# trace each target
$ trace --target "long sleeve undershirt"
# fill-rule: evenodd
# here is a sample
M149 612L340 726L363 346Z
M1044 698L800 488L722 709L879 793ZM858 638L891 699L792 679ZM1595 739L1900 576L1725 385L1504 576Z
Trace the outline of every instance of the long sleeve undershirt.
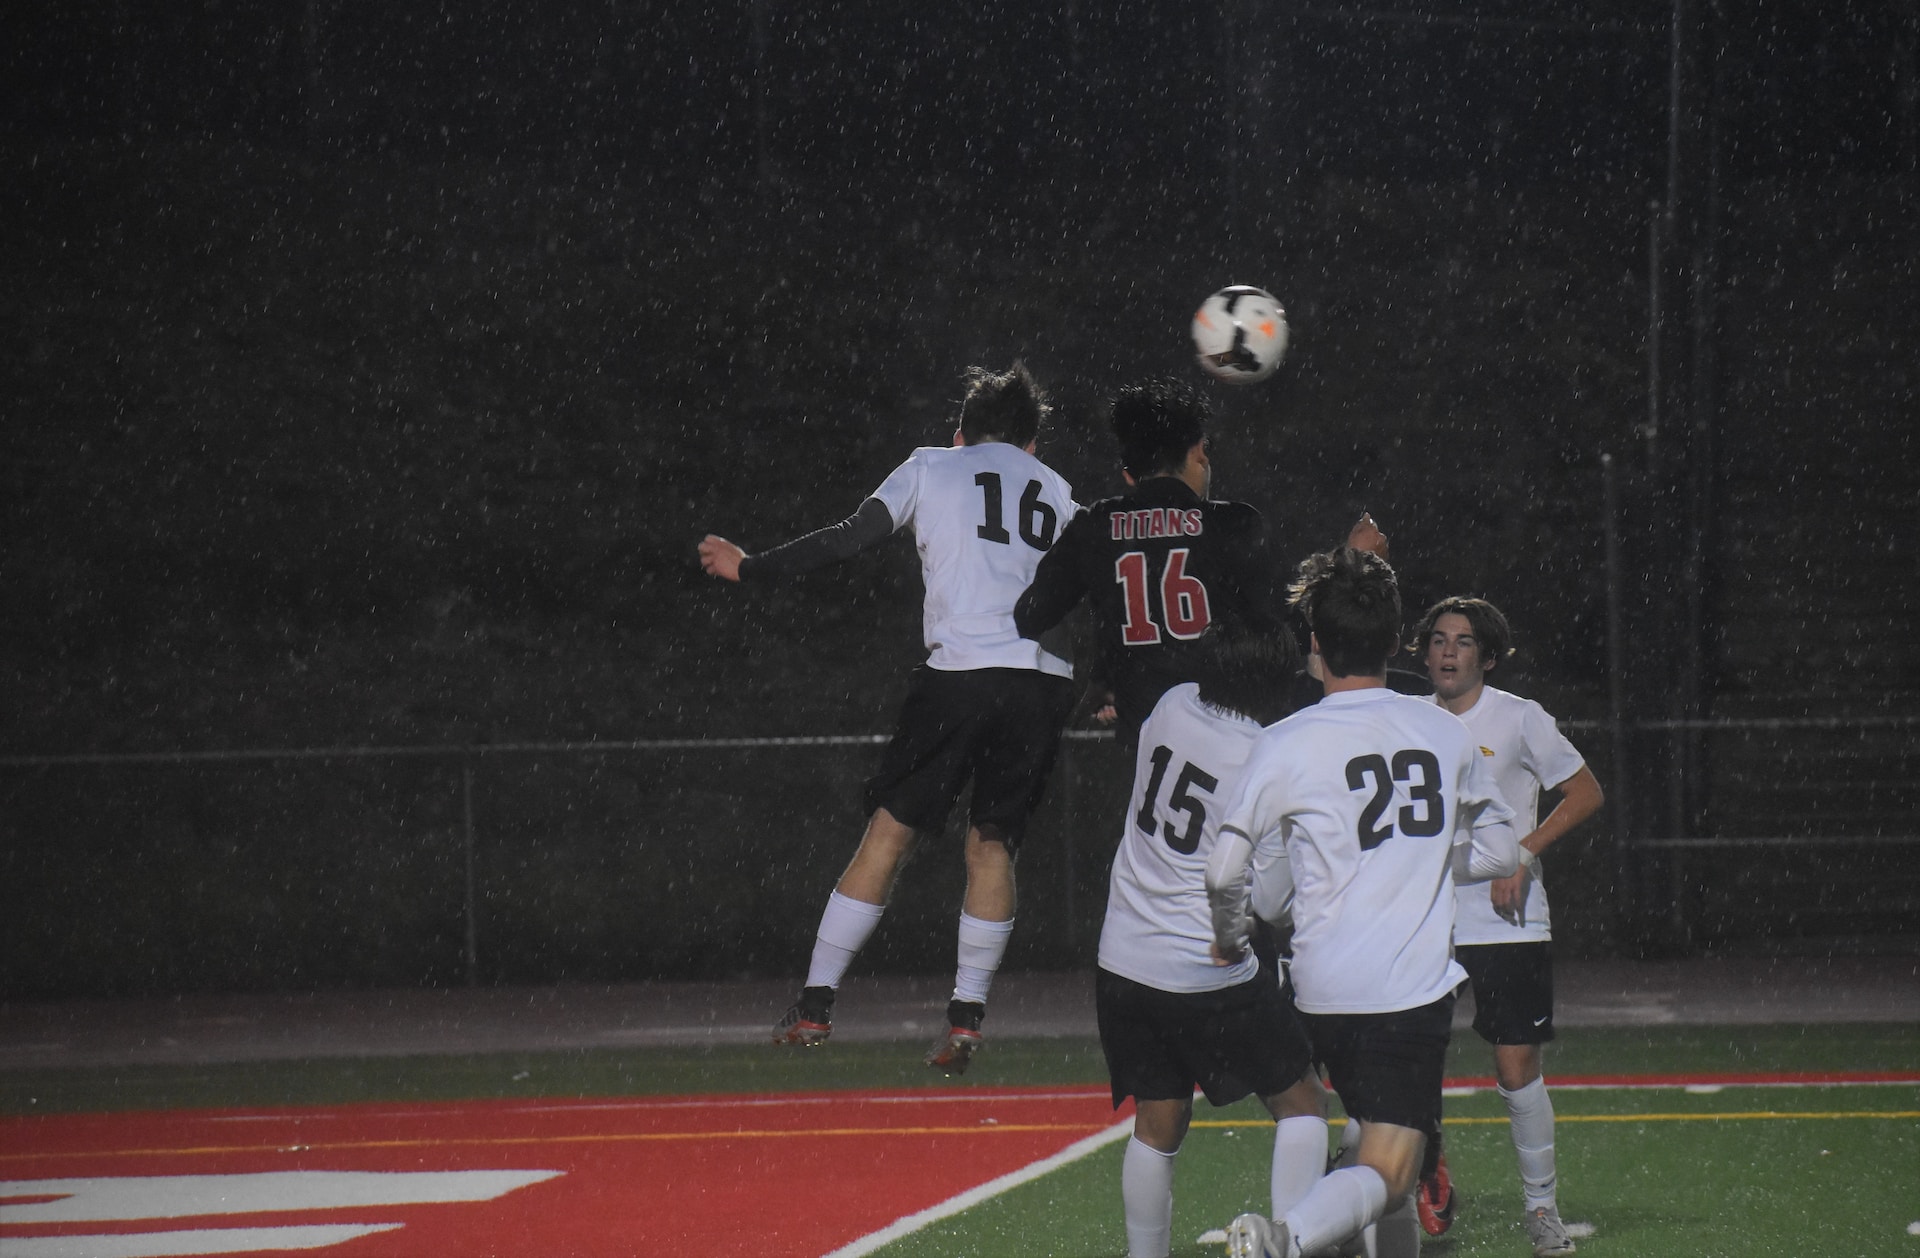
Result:
M849 558L891 536L896 527L889 510L878 498L869 497L862 502L854 514L841 521L743 559L740 566L740 577L743 582L765 583L782 581Z

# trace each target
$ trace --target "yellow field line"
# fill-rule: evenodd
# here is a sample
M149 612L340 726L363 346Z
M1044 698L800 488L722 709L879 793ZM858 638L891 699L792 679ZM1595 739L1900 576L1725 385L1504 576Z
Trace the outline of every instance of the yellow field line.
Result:
M1877 1119L1900 1120L1920 1119L1920 1111L1751 1111L1715 1113L1659 1113L1604 1115L1580 1115L1556 1114L1556 1123L1715 1122L1720 1121ZM1197 1120L1189 1124L1195 1128L1251 1128L1272 1126L1269 1120L1249 1119L1245 1120ZM1509 1124L1506 1116L1493 1117L1445 1117L1442 1122L1448 1126Z
M106 1157L145 1157L357 1151L462 1146L488 1147L810 1137L863 1137L1035 1133L1088 1133L1104 1129L1101 1123L1043 1124L996 1123L960 1126L896 1128L892 1127L758 1130L752 1129L706 1132L583 1133L570 1135L510 1137L454 1137L302 1143L87 1150L45 1152L0 1153L0 1163L51 1158Z
M1689 1121L1808 1120L1875 1119L1903 1120L1920 1119L1920 1111L1753 1111L1717 1113L1665 1113L1634 1115L1556 1115L1556 1123L1603 1123ZM1444 1119L1446 1123L1460 1122L1464 1124L1506 1124L1509 1120L1503 1116L1498 1118Z
M749 1139L910 1136L1079 1132L1098 1131L1100 1124L1022 1124L1000 1123L958 1126L872 1127L798 1129L749 1129L709 1132L633 1132L511 1137L452 1137L326 1142L310 1144L262 1144L0 1153L0 1163L59 1158L114 1157L179 1157L217 1155L364 1151L459 1146L495 1147ZM1607 1123L1841 1120L1920 1120L1920 1111L1743 1111L1719 1113L1658 1113L1607 1115L1556 1115L1560 1124ZM1190 1126L1203 1129L1270 1128L1271 1120L1239 1120L1195 1120ZM1445 1118L1447 1126L1505 1125L1507 1117Z

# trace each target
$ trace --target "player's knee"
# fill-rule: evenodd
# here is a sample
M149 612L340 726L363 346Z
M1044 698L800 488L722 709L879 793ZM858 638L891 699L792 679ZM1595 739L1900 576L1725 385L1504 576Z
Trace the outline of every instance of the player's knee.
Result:
M1310 1073L1282 1092L1262 1099L1269 1112L1277 1121L1297 1117L1327 1118L1329 1109L1326 1091L1316 1076Z
M1018 846L1018 836L999 823L993 822L978 822L972 827L977 846L985 848L996 858L1002 856L1010 861Z
M1495 1052L1495 1070L1497 1082L1503 1091L1514 1092L1530 1085L1533 1081L1542 1077L1542 1054L1537 1046L1498 1046Z
M1134 1137L1150 1148L1165 1154L1177 1153L1183 1144L1192 1116L1192 1105L1169 1101L1149 1101L1136 1104Z
M1394 1201L1414 1187L1423 1161L1427 1139L1422 1131L1393 1124L1369 1122L1363 1123L1357 1162L1378 1174L1386 1186L1389 1202Z

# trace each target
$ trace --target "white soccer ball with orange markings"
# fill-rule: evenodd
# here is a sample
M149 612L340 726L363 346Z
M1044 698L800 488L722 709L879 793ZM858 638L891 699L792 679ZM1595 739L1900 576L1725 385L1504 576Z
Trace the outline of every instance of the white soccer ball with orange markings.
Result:
M1237 285L1223 288L1206 299L1195 314L1190 328L1198 363L1207 373L1227 383L1250 384L1269 378L1283 361L1288 346L1289 332L1284 310L1271 293L1254 286Z

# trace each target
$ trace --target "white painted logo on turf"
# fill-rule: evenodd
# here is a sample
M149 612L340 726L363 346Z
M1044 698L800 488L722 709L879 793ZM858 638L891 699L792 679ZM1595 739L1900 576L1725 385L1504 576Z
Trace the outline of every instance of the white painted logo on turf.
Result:
M405 1173L314 1171L219 1175L144 1176L0 1181L0 1225L55 1224L173 1219L192 1217L486 1201L562 1174L551 1169ZM404 1225L395 1223L180 1230L118 1235L5 1236L3 1248L8 1258L144 1258L323 1248Z
M333 1225L183 1230L115 1235L75 1235L3 1238L0 1250L10 1258L201 1258L214 1255L311 1250L342 1244L366 1235L397 1229L400 1224Z

